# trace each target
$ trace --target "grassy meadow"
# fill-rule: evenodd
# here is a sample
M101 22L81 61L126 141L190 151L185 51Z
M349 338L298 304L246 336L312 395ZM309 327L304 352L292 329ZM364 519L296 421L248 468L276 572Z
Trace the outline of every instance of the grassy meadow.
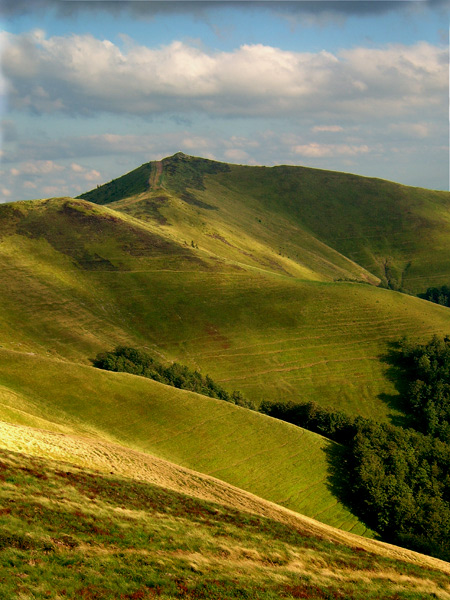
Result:
M171 238L156 224L139 221L133 217L82 201L62 200L1 206L10 230L5 227L0 246L3 311L0 316L3 347L88 364L97 353L123 343L146 349L162 360L178 360L211 376L228 389L239 389L258 404L265 400L312 400L356 414L384 420L397 416L396 387L384 358L391 343L406 335L417 340L450 331L450 320L447 309L410 296L359 283L308 280L211 256L211 254Z
M0 351L3 390L10 389L10 397L4 391L0 407L0 418L4 421L56 432L82 435L119 444L172 462L214 477L293 510L335 526L361 534L370 533L337 499L331 488L331 456L339 453L339 447L321 436L246 409L129 374L104 372L94 368L36 356ZM14 449L26 451L27 445L16 438Z

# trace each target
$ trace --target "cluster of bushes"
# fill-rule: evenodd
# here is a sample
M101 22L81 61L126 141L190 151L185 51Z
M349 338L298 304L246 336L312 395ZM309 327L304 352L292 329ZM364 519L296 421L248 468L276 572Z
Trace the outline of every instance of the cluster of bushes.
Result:
M345 445L349 444L356 434L358 430L358 426L368 421L362 417L352 417L340 411L334 411L321 407L316 402L300 403L277 403L263 402L260 406L259 411L270 416L285 421L327 437L332 440Z
M253 403L244 397L242 393L238 391L228 392L212 380L208 375L202 376L198 371L194 371L185 366L175 362L169 365L164 365L154 359L147 353L131 347L120 346L112 351L98 354L92 363L96 368L119 372L125 372L146 377L167 385L195 392L248 408L254 408Z
M418 295L418 297L441 305L446 306L450 306L450 288L446 285L439 287L429 287L426 292Z

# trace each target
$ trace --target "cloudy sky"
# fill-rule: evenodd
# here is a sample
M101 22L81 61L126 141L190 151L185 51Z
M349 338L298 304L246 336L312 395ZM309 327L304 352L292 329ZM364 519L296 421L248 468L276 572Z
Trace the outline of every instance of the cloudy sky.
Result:
M435 189L449 189L449 99L448 0L252 1L149 1L1 0L0 45L2 68L0 105L2 124L0 179L0 201L67 195L75 196L151 160L159 159L179 151L223 161L254 165L294 164L357 173Z

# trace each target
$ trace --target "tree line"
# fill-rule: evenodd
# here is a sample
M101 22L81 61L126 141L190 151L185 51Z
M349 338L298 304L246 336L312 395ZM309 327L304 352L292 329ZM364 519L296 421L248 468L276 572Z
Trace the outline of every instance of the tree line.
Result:
M324 408L313 402L295 404L263 403L259 409L267 414L323 435L347 448L346 478L345 487L352 510L386 540L446 560L450 560L450 337L439 338L435 336L425 344L412 344L403 339L399 345L397 362L405 382L406 393L404 399L405 412L411 416L413 428L404 428Z
M450 306L450 286L444 285L440 287L429 287L425 293L418 294L418 297L429 301L435 303L445 306Z
M361 518L387 541L450 561L450 445L430 435L425 435L414 430L377 422L363 417L353 417L341 412L323 408L313 402L303 403L274 404L264 403L260 408L264 413L320 434L345 446L346 468L340 473L345 479L340 485L346 492L346 500L355 514Z
M112 351L97 354L93 362L93 367L116 372L124 372L149 378L158 382L178 388L191 391L248 408L255 408L254 403L248 399L239 391L228 392L214 381L208 375L204 376L200 373L176 362L166 365L156 360L147 353L135 348L123 346L118 346Z

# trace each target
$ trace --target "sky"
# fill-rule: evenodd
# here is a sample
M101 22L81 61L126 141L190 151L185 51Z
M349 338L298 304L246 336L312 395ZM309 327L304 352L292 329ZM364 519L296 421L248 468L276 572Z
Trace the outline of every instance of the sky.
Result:
M2 124L0 144L0 202L47 197L78 195L148 162L180 152L243 165L299 165L354 173L432 189L449 190L449 0L224 1L0 0L0 115Z

